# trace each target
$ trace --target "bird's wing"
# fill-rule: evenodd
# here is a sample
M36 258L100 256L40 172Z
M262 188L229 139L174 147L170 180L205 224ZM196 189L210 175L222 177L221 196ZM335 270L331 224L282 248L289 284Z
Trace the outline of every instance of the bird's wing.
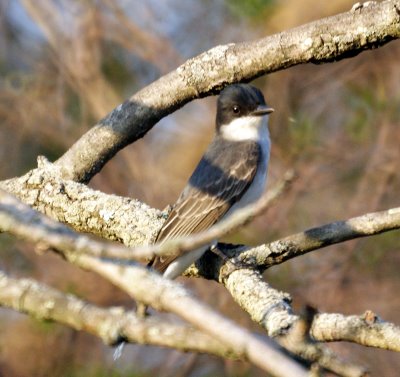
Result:
M200 162L189 181L187 186L174 206L158 236L155 242L164 242L169 239L181 237L206 230L222 218L227 211L240 199L250 185L256 173L261 151L257 142L239 142L234 150L230 147L216 153L211 146ZM148 264L162 273L179 255L172 255L164 257L158 257Z

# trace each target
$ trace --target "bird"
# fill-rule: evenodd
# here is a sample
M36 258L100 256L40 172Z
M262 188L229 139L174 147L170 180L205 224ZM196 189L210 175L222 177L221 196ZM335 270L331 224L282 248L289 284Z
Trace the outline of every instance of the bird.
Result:
M263 94L259 89L249 84L236 84L226 87L220 94L217 104L215 135L176 202L173 206L164 224L158 234L155 243L162 243L168 240L186 236L204 231L223 219L227 219L239 209L258 200L265 189L271 144L268 126L269 116L274 110L266 104ZM174 255L155 257L147 265L170 279L174 279L178 277L208 249L216 244L216 240L210 244L191 251L180 252Z

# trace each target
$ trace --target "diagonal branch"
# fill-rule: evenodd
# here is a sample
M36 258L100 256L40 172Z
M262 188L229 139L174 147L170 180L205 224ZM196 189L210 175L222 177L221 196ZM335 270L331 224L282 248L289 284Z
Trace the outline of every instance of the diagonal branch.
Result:
M203 97L216 93L228 84L248 81L265 74L300 64L309 63L321 63L339 60L357 55L363 51L381 46L392 40L400 37L400 0L392 0L372 4L367 7L318 20L302 26L254 41L218 46L187 61L175 70L157 80L134 95L130 99L119 106L78 140L57 162L61 169L64 178L82 182L87 182L122 148L145 135L159 120L196 98Z
M18 279L12 278L0 271L0 306L11 308L23 313L27 313L41 320L51 320L68 326L74 329L90 333L100 338L107 344L116 344L122 340L134 343L170 347L184 351L208 353L222 357L241 358L245 356L236 354L231 350L213 338L187 325L174 323L154 317L148 318L137 317L134 312L127 312L122 307L103 308L93 305L70 294L65 294L44 284L39 283L31 279Z
M74 245L64 241L64 236L74 234L71 230L58 223L54 222L19 202L9 195L0 192L1 212L0 218L3 229L7 219L3 214L11 212L10 208L15 209L19 207L23 209L15 220L7 225L12 234L20 234L21 225L18 220L27 221L25 235L35 242L35 232L36 216L40 219L39 225L44 228L43 239L48 243L64 248L63 254L71 261L90 270L97 272L125 290L129 291L131 295L161 310L170 310L184 317L185 312L187 307L196 308L190 296L182 299L187 293L179 292L168 284L164 288L165 280L147 282L143 275L148 273L142 269L131 265L127 273L126 267L113 265L90 258L81 258L73 253ZM295 354L313 362L318 362L326 368L332 370L358 369L354 366L344 363L320 347L312 346L307 343L289 342L282 335L296 324L298 317L291 312L289 295L275 291L264 282L260 274L253 270L242 269L228 275L224 283L233 297L251 316L254 321L259 323L265 329L269 335L283 339L282 345ZM76 320L80 323L67 323L63 316L64 306L63 302L59 305L50 292L45 292L43 298L49 293L48 299L51 304L38 305L46 309L44 314L36 313L44 318L51 318L67 324L75 328L82 328L90 332L97 332L97 328L85 328L93 322L89 315L86 321L78 316ZM111 328L107 334L98 335L108 342L116 342L119 336L126 336L128 340L136 338L127 330L140 332L142 324L137 325L137 319L131 323L130 327L121 319L117 320L116 316L122 313L115 313L112 322L125 327ZM169 340L168 344L161 342L157 339L145 337L144 343L175 346L174 339ZM77 251L83 251L80 248L93 246L85 243L86 236L77 235ZM195 347L191 346L189 341L181 341L181 347L196 351ZM244 350L240 347L231 351L243 358L249 355L239 353ZM179 337L184 337L185 329L177 328ZM166 331L162 325L156 322L155 327L161 326L161 331ZM199 315L208 318L202 310ZM85 313L92 313L89 309L85 307ZM198 345L197 351L202 352L202 348ZM57 243L57 234L62 241ZM254 301L254 295L257 291L257 299ZM95 311L97 317L103 315ZM153 296L148 297L151 289ZM216 349L209 352L218 353ZM344 373L343 375L360 375ZM57 317L57 313L61 313L61 317ZM153 292L156 286L158 292ZM224 347L222 352L228 352ZM73 308L79 308L78 304ZM251 295L247 296L250 291Z
M79 234L62 224L36 211L0 189L0 229L22 238L27 239L36 243L40 242L59 251L71 250L97 257L125 260L145 260L157 255L171 254L181 250L186 251L195 249L223 236L246 223L265 210L288 186L295 176L290 170L282 181L260 198L257 202L242 209L228 220L216 225L207 231L198 234L169 241L163 244L149 245L141 245L130 249L121 245L96 241L84 235ZM103 214L107 211L102 208Z
M45 163L45 167L40 157L40 168L32 170L23 177L0 182L0 188L17 196L20 200L57 221L64 223L80 232L95 234L107 239L116 240L121 242L128 246L142 245L150 242L156 235L164 221L161 212L137 200L113 195L109 195L73 181L62 180L59 176L59 172L53 164Z
M310 330L310 334L315 340L324 342L331 341L348 341L370 347L380 348L393 351L400 352L400 327L388 322L383 321L376 316L373 312L368 311L361 316L346 316L341 314L331 313L322 313L315 316Z
M132 249L119 244L95 240L85 235L77 233L68 227L48 217L24 204L11 195L0 189L0 230L35 243L40 243L42 248L46 247L62 253L73 250L75 253L86 254L93 256L127 260L144 259L153 255L148 253L145 246Z
M199 329L212 336L239 354L244 354L249 361L272 374L278 376L297 377L306 376L305 370L298 364L275 348L267 338L258 336L235 324L196 299L194 299L188 291L176 282L165 279L153 272L133 265L127 266L118 265L87 256L80 256L68 253L64 256L71 262L83 268L97 273L117 286L136 299L159 310L164 310L174 313Z
M61 180L49 172L31 171L32 179L24 183L24 189L21 196L24 201L32 204L39 201L39 209L60 221L67 222L81 231L98 233L110 238L122 240L126 245L148 243L155 235L163 221L157 212L139 202L97 192L77 183ZM258 268L264 269L287 260L330 245L361 237L365 237L400 228L400 208L393 208L389 210L367 214L346 220L331 223L304 231L270 243L250 248L236 246L225 248L220 245L224 252L231 257ZM163 254L164 249L141 247L132 252L119 245L99 243L74 233L69 234L65 228L61 233L66 237L64 247L70 242L70 247L83 252L91 250L93 254L100 256L106 255L121 258L127 257L127 252L134 258L142 259L151 256L153 252ZM197 269L188 272L194 276L202 275L210 279L220 281L221 263L210 263L210 259L215 257L207 254L197 262ZM179 241L174 247L190 247L190 241L207 242L209 235L202 239L202 235ZM18 222L26 222L28 209L14 199L13 205L21 207L23 213ZM217 234L223 234L231 224L222 224L221 228L216 229ZM56 243L47 242L51 246L57 248L62 247L58 238ZM44 238L49 239L46 232L34 240L40 241ZM49 227L54 231L63 225L59 224ZM33 235L28 228L25 232L32 240ZM31 211L30 218L40 216ZM3 187L9 189L14 187L3 183ZM15 235L19 228L13 227ZM216 236L211 232L211 237Z
M281 376L306 376L303 368L279 351L264 338L259 338L247 330L235 324L192 297L190 293L176 282L165 279L155 273L133 263L129 265L116 264L103 260L79 254L69 245L57 249L68 261L88 270L95 272L110 281L136 299L157 309L173 312L206 333L212 336L238 355L244 355L246 359L274 375ZM1 213L5 214L4 218L0 218L6 222L9 218L7 214L17 201L8 194L0 192L0 197L3 201ZM10 231L19 226L18 219L7 225ZM36 212L21 203L16 203L27 211ZM62 225L55 223L56 228L62 230ZM32 214L28 214L28 220L33 221ZM47 229L52 227L48 218ZM55 237L50 237L53 242L58 242ZM35 212L34 216L42 216Z
M364 375L365 369L357 365L340 359L322 344L318 344L309 339L309 327L305 331L299 332L303 327L303 319L299 316L293 313L291 305L291 298L289 294L278 291L267 284L260 273L250 268L243 268L235 271L225 277L224 281L222 282L233 298L250 316L254 322L258 323L266 332L269 336L273 337L280 345L293 354L311 363L316 363L322 367L339 375L351 377L359 377Z
M64 178L85 182L90 180L119 149L144 135L160 119L193 99L215 93L228 84L240 81L248 81L263 74L306 62L319 63L341 59L355 55L366 49L374 48L400 36L400 2L396 0L374 4L369 7L320 20L255 42L219 46L188 61L176 70L148 86L117 108L78 141L57 163ZM243 354L254 363L278 375L301 375L302 371L262 340L255 338L253 334L236 326L191 297L189 293L174 282L167 282L158 276L137 266L120 266L90 257L77 255L69 249L63 255L70 261L100 274L110 280L136 298L147 304L176 313L222 342L231 349L236 346L239 354ZM271 244L243 251L238 257L251 265L264 268L321 247L349 239L378 233L399 227L398 219L399 209L386 211L387 221L379 215L366 220L359 228L348 221L313 229ZM54 203L44 187L43 191L35 189L28 194L28 203L45 208L53 208ZM223 274L222 278L216 273L216 279L225 282L231 292L238 289L239 276L247 271L254 273L251 269L242 269ZM286 301L286 305L266 313L264 324L268 322L272 315L290 313L287 296L276 294L269 302ZM34 175L30 173L24 177L8 182L16 192ZM145 218L150 219L148 225L152 225L158 214L152 214ZM250 286L248 277L242 284L242 291L246 291L246 283ZM59 193L65 196L65 186L61 183ZM111 218L109 211L102 212L103 218ZM151 230L142 238L148 240L151 236ZM252 302L247 303L242 303L251 311ZM42 182L29 182L40 186ZM327 231L319 234L318 229ZM237 256L237 249L232 254Z
M212 253L206 253L185 273L187 276L202 277L216 281L223 282L229 272L231 263L242 264L251 269L262 271L273 266L315 250L335 244L362 237L366 237L400 229L400 207L378 212L369 213L349 219L331 223L300 232L272 242L254 247L236 245L218 244L218 248L229 258L225 261L220 260Z
M393 230L400 229L400 207L367 214L345 220L331 223L304 231L270 243L246 250L239 255L240 261L254 261L260 268L265 269L312 251L349 240L374 235Z

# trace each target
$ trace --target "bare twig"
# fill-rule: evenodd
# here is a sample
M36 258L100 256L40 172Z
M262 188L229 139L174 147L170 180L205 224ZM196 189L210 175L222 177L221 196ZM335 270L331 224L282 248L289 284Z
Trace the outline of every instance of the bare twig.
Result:
M12 278L0 271L0 306L12 308L20 312L27 313L41 320L52 320L78 330L90 333L100 338L107 344L116 344L122 340L135 343L170 347L186 351L208 353L223 357L241 358L245 355L236 355L233 351L211 337L187 325L174 323L153 316L146 318L137 317L135 313L126 311L121 307L101 308L80 299L70 294L66 294L46 285L30 279L18 279Z
M237 256L241 261L256 265L263 269L276 265L314 250L320 249L330 245L347 241L352 239L374 235L400 228L400 207L388 209L384 211L369 213L346 220L331 223L304 231L270 243L245 250L242 249Z
M325 369L329 370L342 376L353 377L359 377L365 375L365 368L359 366L353 363L342 360L322 344L318 344L310 340L308 329L299 333L299 329L302 325L302 318L292 312L291 301L291 297L286 293L278 291L267 284L259 273L250 268L244 268L234 271L224 279L223 283L234 299L251 317L258 324L283 347L293 354L312 363L316 363ZM334 327L333 323L328 324Z
M385 349L400 352L400 327L388 322L383 321L376 316L373 312L368 311L361 316L347 316L340 314L336 314L322 313L315 316L311 326L310 334L315 340L324 342L331 341L350 341L365 346Z
M294 174L290 171L286 174L284 179L277 184L275 188L261 197L257 202L242 209L229 219L218 224L206 231L199 234L169 241L163 244L153 245L142 245L132 249L119 245L96 241L84 235L76 233L60 223L52 220L27 206L0 189L0 229L34 242L40 242L60 251L73 250L77 252L99 257L105 257L126 260L144 260L157 255L162 255L179 251L185 251L197 248L223 236L249 221L262 212L278 197L294 178Z
M65 257L71 262L85 269L95 272L110 281L136 299L159 310L165 310L176 314L206 333L214 337L238 354L244 354L248 360L263 369L277 376L306 376L305 370L292 360L279 351L265 338L257 337L247 330L240 327L197 300L193 298L189 292L176 282L165 279L153 272L144 268L132 265L128 266L118 265L87 256L79 256L68 252Z
M69 261L85 269L96 272L125 291L137 300L161 310L165 310L173 312L207 333L213 336L227 347L232 349L234 353L244 355L250 361L267 371L278 376L300 376L305 375L305 371L293 361L269 344L266 339L261 339L235 324L192 297L189 292L177 283L165 279L141 266L136 266L132 264L128 266L119 265L87 256L78 254L69 247L63 247L57 250ZM15 205L22 206L25 211L29 210L36 216L43 217L4 192L0 192L2 204L3 221L8 221L7 213L12 212ZM14 231L19 225L17 220L8 225L8 230ZM51 228L52 220L44 218L47 228ZM62 225L56 223L55 226L62 230ZM57 244L56 235L51 239ZM27 219L32 221L32 215ZM25 226L24 231L29 228Z
M288 187L294 178L294 171L288 171L285 176L272 190L268 191L256 202L245 207L237 212L227 220L224 220L203 232L185 237L169 240L164 243L146 246L139 248L135 248L134 251L139 251L148 256L156 255L173 254L182 251L187 251L192 250L207 244L214 240L222 237L244 225L265 211Z

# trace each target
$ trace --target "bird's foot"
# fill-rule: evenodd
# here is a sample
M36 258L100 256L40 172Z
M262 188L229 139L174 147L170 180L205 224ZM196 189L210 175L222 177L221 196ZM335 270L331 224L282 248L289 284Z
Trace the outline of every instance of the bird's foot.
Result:
M215 245L213 245L209 250L218 256L223 260L223 264L221 268L221 275L223 279L225 279L231 274L235 271L249 268L248 264L247 264L236 259L230 258L226 255Z
M142 319L147 317L151 314L148 311L148 306L141 302L137 302L136 307L136 314L138 318L142 318Z

